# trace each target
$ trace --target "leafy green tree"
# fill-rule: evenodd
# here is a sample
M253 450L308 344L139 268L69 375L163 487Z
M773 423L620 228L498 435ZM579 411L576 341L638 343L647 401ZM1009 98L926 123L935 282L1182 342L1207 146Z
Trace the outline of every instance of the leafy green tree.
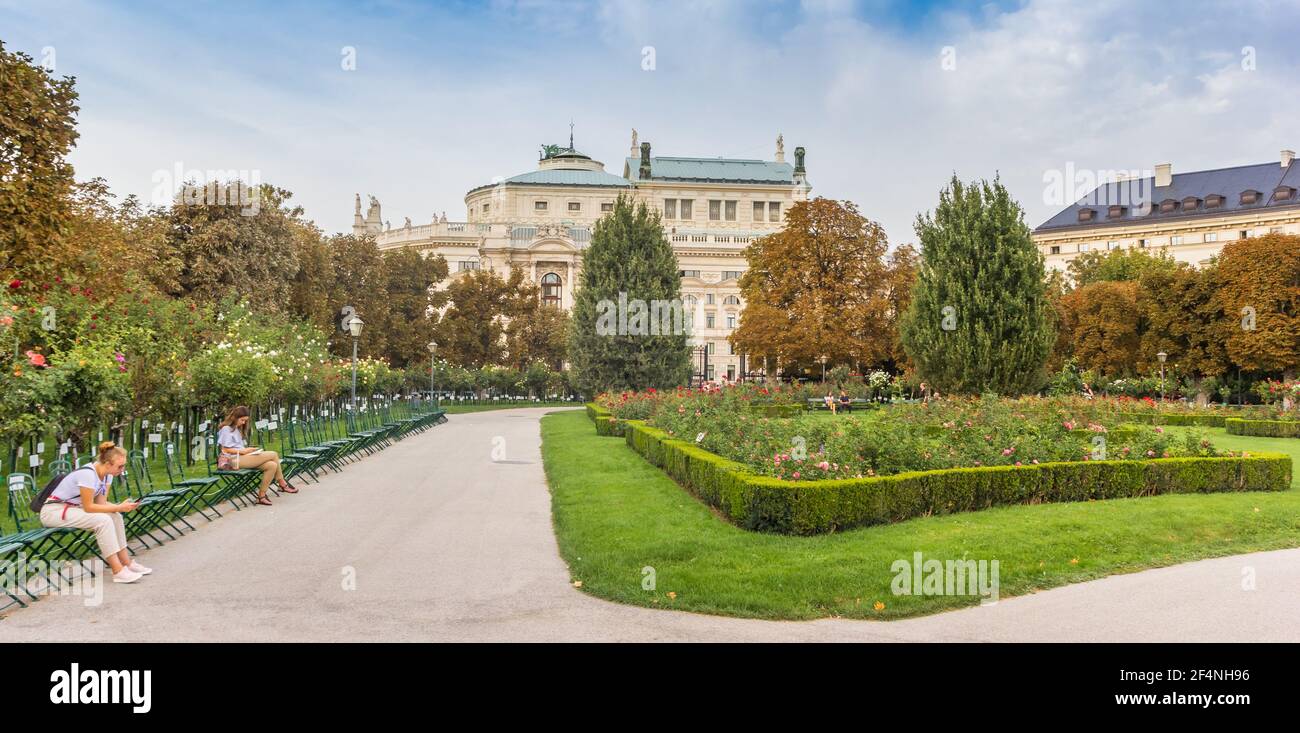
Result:
M445 290L451 305L444 313L435 331L439 354L454 364L474 368L501 363L506 354L505 330L514 294L524 283L522 270L512 269L508 279L491 270L474 270L458 275ZM480 384L478 388L485 391L491 384Z
M383 253L383 265L385 280L384 319L375 325L385 329L385 355L393 365L399 367L416 363L427 363L429 356L427 345L434 337L436 322L432 315L447 299L447 293L433 288L448 275L448 265L442 256L426 257L414 249L401 248Z
M1023 220L1023 212L998 179L965 185L954 176L933 213L918 216L915 227L921 247L921 263L901 330L901 342L921 377L943 392L1019 394L1037 390L1045 381L1044 367L1053 341L1051 305L1047 297L1043 260Z
M684 329L676 328L672 318L654 318L653 305L681 301L678 263L669 242L664 237L660 216L641 203L634 206L628 197L619 196L611 212L597 222L583 260L583 268L576 291L569 335L569 359L582 391L591 394L610 389L668 388L686 383L690 372L690 351ZM664 333L664 320L669 321L668 333ZM650 312L636 308L638 301ZM627 303L620 318L620 303Z
M1178 269L1179 263L1163 251L1153 255L1145 249L1116 249L1114 250L1099 250L1083 253L1069 262L1068 269L1070 278L1075 286L1080 287L1103 281L1136 281L1149 272L1171 272Z
M202 197L191 195L195 189L188 188L179 193L169 212L168 242L177 250L183 265L178 279L182 296L216 303L228 297L247 302L255 309L276 312L286 312L298 266L297 253L294 243L296 226L302 226L302 208L287 206L290 192L267 185L260 186L255 197L243 192L247 187L238 182L211 184L211 190L199 187ZM256 205L244 203L256 198Z
M0 41L0 277L5 282L44 279L59 272L74 251L64 236L70 213L70 195L73 185L73 168L65 159L78 137L73 119L79 108L73 78L56 79L24 52L7 52Z

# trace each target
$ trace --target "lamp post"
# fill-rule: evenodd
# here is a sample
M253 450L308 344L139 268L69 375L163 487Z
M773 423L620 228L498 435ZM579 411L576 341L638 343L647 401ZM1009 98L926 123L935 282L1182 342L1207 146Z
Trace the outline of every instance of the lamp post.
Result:
M1167 357L1167 353L1162 351L1156 355L1161 365L1161 401L1163 402L1165 398L1165 364Z
M430 390L430 397L434 402L434 406L437 407L437 402L435 394L435 379L434 375L436 366L436 341L430 341L427 347L431 355Z
M351 397L350 418L355 426L356 404L357 360L358 339L362 332L364 324L363 320L354 314L350 317L346 323L347 329L353 340Z
M826 365L828 361L828 356L822 355L819 359L822 366L822 381L824 385L826 378Z

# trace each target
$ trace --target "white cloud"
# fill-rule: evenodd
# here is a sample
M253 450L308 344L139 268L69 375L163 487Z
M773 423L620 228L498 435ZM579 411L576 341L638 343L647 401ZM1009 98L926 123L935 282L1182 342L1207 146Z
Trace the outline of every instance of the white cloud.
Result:
M1300 18L1295 2L1241 1L1227 14L1210 2L1184 2L1175 13L1161 3L1030 1L1011 11L939 12L905 32L876 12L852 14L848 3L807 1L801 7L734 2L582 3L501 2L473 17L393 2L363 16L297 13L277 23L219 13L202 19L161 13L146 26L120 8L81 5L3 12L15 19L9 45L34 52L56 41L63 73L76 73L82 95L81 142L73 158L80 177L105 176L118 192L147 195L151 173L180 159L190 168L259 168L263 180L288 188L327 232L349 229L354 191L373 193L383 201L386 217L424 221L436 210L461 219L467 189L533 168L538 143L565 141L573 119L578 147L620 173L632 126L661 154L771 158L777 132L784 133L788 150L805 145L814 194L855 200L867 215L882 222L894 243L912 240L911 223L955 171L963 179L1001 175L1036 225L1055 212L1042 203L1043 171L1050 168L1143 169L1170 160L1177 171L1271 160L1280 147L1296 148L1300 59L1290 32ZM339 69L339 49L346 44L358 48L357 71ZM642 47L656 47L657 70L641 70ZM1242 70L1241 47L1257 49L1258 69ZM942 69L941 49L955 48L956 69Z

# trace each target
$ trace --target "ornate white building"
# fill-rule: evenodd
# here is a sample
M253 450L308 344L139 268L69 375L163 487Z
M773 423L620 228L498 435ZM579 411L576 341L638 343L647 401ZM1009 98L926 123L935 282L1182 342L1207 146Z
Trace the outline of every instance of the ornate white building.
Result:
M809 197L803 147L795 149L795 165L786 162L782 137L778 135L773 160L672 157L654 157L649 142L638 143L636 130L620 176L607 172L604 164L569 147L544 146L536 170L471 188L465 196L466 220L448 221L445 212L428 224L412 225L408 217L400 229L383 222L380 203L372 196L363 218L359 193L355 203L353 234L374 236L380 248L413 247L429 256L442 255L448 261L451 279L471 269L521 267L541 288L544 303L567 309L573 304L573 291L595 221L610 210L620 193L661 212L665 234L677 255L687 312L696 316L691 342L709 349L707 378L736 379L742 372L741 356L733 353L726 338L738 324L743 306L737 278L748 266L741 252L753 238L780 230L788 207ZM704 360L696 358L697 372Z

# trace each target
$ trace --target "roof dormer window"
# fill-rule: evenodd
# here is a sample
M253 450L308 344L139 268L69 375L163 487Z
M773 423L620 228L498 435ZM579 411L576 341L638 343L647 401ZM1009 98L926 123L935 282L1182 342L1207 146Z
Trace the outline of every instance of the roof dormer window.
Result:
M1089 208L1081 208L1078 213L1078 220L1081 222L1086 222L1093 221L1097 212L1093 209Z
M1224 199L1223 195L1212 194L1205 198L1205 207L1208 209L1212 209L1219 208L1223 205Z
M1247 190L1241 193L1240 203L1243 205L1254 205L1259 201L1260 192L1253 190Z
M1275 189L1273 196L1274 201L1290 201L1295 199L1296 195L1296 188L1285 186L1280 186Z
M1160 213L1171 213L1177 211L1179 203L1176 199L1166 199L1161 202L1160 207Z
M1125 215L1127 208L1121 205L1113 205L1108 208L1108 218L1113 219L1122 217Z
M1200 207L1201 201L1198 197L1190 196L1183 199L1181 206L1183 211L1194 211Z

